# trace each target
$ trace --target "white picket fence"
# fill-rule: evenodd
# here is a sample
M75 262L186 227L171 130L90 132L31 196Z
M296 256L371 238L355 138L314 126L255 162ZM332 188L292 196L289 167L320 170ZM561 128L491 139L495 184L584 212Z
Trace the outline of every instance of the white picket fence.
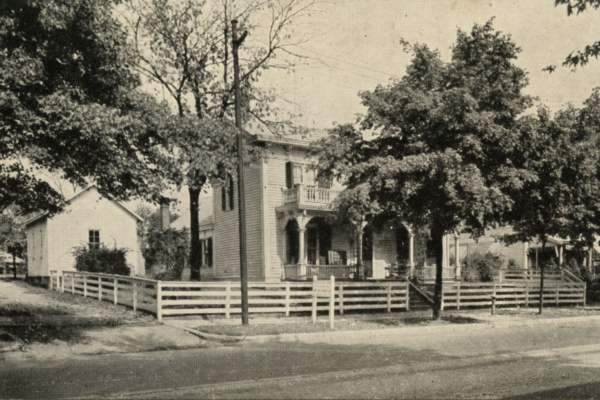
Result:
M491 307L493 297L497 306L522 306L526 307L539 305L540 281L526 281L524 282L509 282L475 283L455 282L445 283L443 287L442 304L442 309L454 308L459 310L463 307ZM543 294L544 305L575 305L580 304L585 306L586 296L586 284L582 282L549 281L544 283Z
M98 299L128 306L135 310L141 309L155 314L160 321L164 315L192 315L223 314L227 317L241 313L241 297L240 284L236 282L185 282L161 281L125 276L65 271L61 274L51 271L50 289ZM496 306L534 306L539 304L539 281L527 280L520 282L467 283L461 282L444 282L442 297L442 309L459 309L467 307L490 307L494 296ZM336 310L341 314L348 310L409 310L409 283L400 281L382 282L335 282ZM266 283L250 282L249 287L249 312L254 314L261 313L280 313L288 316L292 313L312 311L312 282L294 282ZM547 281L544 286L544 305L585 305L586 284L582 282ZM318 298L317 310L328 311L328 298Z
M101 301L110 301L116 304L122 304L154 313L160 321L164 315L191 315L224 314L227 318L232 314L241 313L241 292L239 283L227 282L183 282L161 281L124 276L65 271L60 274L55 271L51 271L50 289L95 298ZM409 306L408 282L336 282L336 309L341 315L347 310L407 310ZM287 316L291 313L312 311L312 282L294 282L266 283L250 282L249 287L249 313L281 313ZM328 299L318 298L317 310L328 310Z

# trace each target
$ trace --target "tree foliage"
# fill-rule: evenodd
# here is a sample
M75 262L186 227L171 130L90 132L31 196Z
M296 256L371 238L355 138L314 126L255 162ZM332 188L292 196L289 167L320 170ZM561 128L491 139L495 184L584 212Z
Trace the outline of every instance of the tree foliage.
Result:
M582 50L578 50L571 53L565 58L563 65L570 67L584 66L589 63L591 58L597 58L600 54L600 40L588 45ZM579 14L585 11L589 8L596 10L600 7L600 0L555 0L555 6L566 5L568 15ZM556 66L551 66L544 68L551 72L555 70Z
M475 25L469 33L459 30L450 61L444 62L438 53L423 45L403 45L415 55L402 79L361 94L367 113L362 119L359 133L347 127L338 129L321 144L324 150L322 159L335 158L324 162L326 166L345 176L344 180L351 188L363 183L369 183L371 198L377 201L383 211L396 216L411 227L429 226L436 257L436 276L434 318L439 318L442 282L442 236L463 227L478 235L489 225L499 221L513 205L511 194L531 178L526 170L513 161L514 154L520 151L521 138L516 119L531 103L531 99L521 93L527 82L526 72L513 64L520 50L508 35L495 31L490 21L483 25ZM345 140L340 140L339 129L343 129ZM365 132L374 136L365 140Z
M89 179L94 181L105 191L120 199L135 197L155 199L163 188L163 176L175 172L165 170L163 141L158 131L159 115L165 111L149 96L138 91L139 79L133 70L132 57L128 50L125 32L111 14L113 0L28 0L3 2L0 8L0 169L0 203L3 207L12 203L19 204L24 212L35 210L59 211L63 198L46 182L38 178L40 170L60 173L63 178L84 187Z
M303 39L292 40L292 26L296 20L312 3L296 0L279 1L275 0L239 2L226 0L220 2L189 0L174 1L164 0L126 0L122 17L129 29L131 41L135 50L137 70L162 89L173 100L179 119L168 119L171 142L176 151L177 164L184 173L182 183L188 186L190 201L190 219L191 238L190 261L193 280L200 280L199 196L206 184L218 185L230 175L235 176L236 149L233 140L236 132L232 125L234 99L231 19L237 19L241 32L246 30L257 37L259 31L265 34L264 38L245 42L241 50L240 80L242 89L243 118L247 125L257 124L271 131L279 132L293 128L290 118L279 118L280 112L274 105L275 93L259 89L256 84L264 70L271 68L290 68L290 64L282 60L274 61L280 52L289 52L288 47ZM258 27L256 21L269 21L267 27Z

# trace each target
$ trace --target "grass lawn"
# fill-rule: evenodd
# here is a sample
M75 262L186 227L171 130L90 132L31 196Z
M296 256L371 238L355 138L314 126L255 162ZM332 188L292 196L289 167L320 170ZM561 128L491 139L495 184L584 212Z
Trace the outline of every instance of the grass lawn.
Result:
M214 324L201 326L194 328L204 333L233 336L247 336L270 335L303 333L324 332L329 331L329 322L320 317L317 323L313 324L309 318L298 318L299 322L263 323L252 323L247 326L229 324L219 324L218 320L214 320ZM443 317L441 321L432 321L430 317L408 317L396 315L392 317L383 315L381 317L371 316L367 319L361 318L336 317L334 330L338 331L353 330L363 330L416 325L430 325L476 323L481 322L478 319L459 316L448 315Z

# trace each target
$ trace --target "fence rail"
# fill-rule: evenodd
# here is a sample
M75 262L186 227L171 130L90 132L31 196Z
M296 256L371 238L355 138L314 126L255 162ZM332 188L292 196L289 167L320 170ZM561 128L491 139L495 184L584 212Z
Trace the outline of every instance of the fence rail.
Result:
M223 314L227 317L241 313L241 303L240 284L232 282L170 282L114 275L64 271L60 274L51 270L50 289L124 305L154 313L160 321L164 315L192 315ZM472 283L448 282L443 285L442 308L490 307L494 296L497 306L533 306L539 304L540 282L532 281L516 282ZM335 310L342 314L347 310L409 310L409 281L389 281L385 282L335 282ZM250 313L281 313L287 316L291 313L310 312L312 305L312 282L296 282L264 283L250 282L249 287L249 303ZM586 283L548 281L543 290L544 305L568 305L585 304ZM317 310L328 310L328 299L318 298Z
M461 307L488 307L492 305L492 297L494 297L496 306L532 306L539 305L540 286L539 281L528 281L524 282L465 283L463 282L449 283L443 286L442 309L452 308L461 309ZM543 290L543 300L545 305L575 305L580 304L585 305L586 283L581 283L550 281L545 283Z
M170 282L112 275L62 271L62 276L52 270L50 285L50 289L81 295L145 310L156 314L159 320L165 315L191 315L224 314L228 317L232 314L241 313L241 292L239 283L227 282ZM409 305L408 282L337 282L335 294L336 298L336 308L342 315L345 310L367 310L380 309L389 311L407 309ZM296 312L309 312L313 309L312 282L253 283L249 284L249 305L251 313L282 313L287 316ZM328 310L328 299L318 298L317 310Z

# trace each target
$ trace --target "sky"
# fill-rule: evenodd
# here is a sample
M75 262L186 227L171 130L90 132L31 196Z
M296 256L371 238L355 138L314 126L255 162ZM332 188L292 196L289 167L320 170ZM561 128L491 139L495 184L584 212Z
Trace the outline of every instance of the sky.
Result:
M275 88L285 103L296 112L303 114L302 123L312 128L327 129L338 123L354 122L356 114L365 112L357 95L359 91L372 90L377 86L402 77L411 56L403 52L399 40L422 43L440 51L443 60L449 60L457 30L470 31L474 24L483 24L494 17L494 28L511 36L522 50L516 64L528 71L530 83L525 92L536 97L554 112L569 102L579 105L590 95L593 88L600 85L600 59L574 71L563 66L551 74L541 70L548 65L560 65L568 54L600 39L600 11L589 10L577 16L567 16L566 6L554 7L554 0L497 0L493 1L473 0L321 0L316 2L309 16L299 21L297 31L314 35L311 40L295 48L296 53L309 58L300 62L293 73L270 70L261 82L262 87Z
M600 11L589 10L579 15L567 16L566 6L554 7L554 0L340 0L315 0L315 4L304 16L295 22L293 35L309 39L292 50L304 58L297 59L294 71L266 70L258 84L263 88L276 90L279 105L303 116L297 120L299 124L320 130L328 129L338 123L353 123L357 114L366 112L358 96L358 92L372 90L377 86L402 77L411 58L410 54L405 54L399 40L426 44L431 48L439 50L444 60L449 60L457 30L470 31L474 24L483 24L494 17L494 28L511 36L522 51L515 63L527 71L530 83L524 93L537 97L539 102L556 111L570 101L578 107L600 83L600 60L593 60L586 66L573 71L560 65L568 54L600 39ZM184 209L188 207L187 190L173 194L181 201L177 208ZM259 31L248 34L247 42L263 40ZM558 65L558 69L552 74L541 70L548 65Z

